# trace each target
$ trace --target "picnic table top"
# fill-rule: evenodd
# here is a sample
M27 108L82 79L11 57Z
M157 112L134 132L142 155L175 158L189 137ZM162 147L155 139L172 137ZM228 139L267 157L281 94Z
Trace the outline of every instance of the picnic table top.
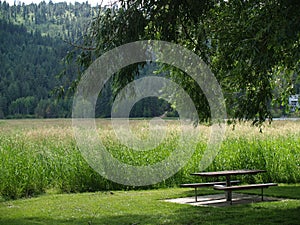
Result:
M239 175L252 174L256 174L266 172L266 170L256 170L242 169L240 170L229 170L221 171L205 172L201 172L193 173L190 175L201 176L222 176Z

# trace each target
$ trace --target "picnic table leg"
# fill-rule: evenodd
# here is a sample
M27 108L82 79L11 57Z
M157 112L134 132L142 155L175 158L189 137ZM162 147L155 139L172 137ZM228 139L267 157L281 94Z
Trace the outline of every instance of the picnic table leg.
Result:
M232 192L233 191L229 190L225 192L226 201L228 201L232 202ZM231 186L230 177L230 175L226 176L226 186Z

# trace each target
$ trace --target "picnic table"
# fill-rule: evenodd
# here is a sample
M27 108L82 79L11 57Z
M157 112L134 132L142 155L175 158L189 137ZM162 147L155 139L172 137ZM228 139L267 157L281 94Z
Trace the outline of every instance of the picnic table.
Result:
M221 186L220 185L216 185L215 184L214 189L219 190L224 190L226 195L226 200L231 202L232 204L232 190L238 190L256 188L262 188L260 189L266 188L270 186L275 186L278 184L271 183L261 184L257 184L238 186L232 186L231 176L236 175L255 175L259 173L263 173L267 171L265 170L255 170L243 169L241 170L230 170L220 171L206 172L202 172L192 173L191 175L197 176L208 177L217 177L224 176L226 179L226 184Z

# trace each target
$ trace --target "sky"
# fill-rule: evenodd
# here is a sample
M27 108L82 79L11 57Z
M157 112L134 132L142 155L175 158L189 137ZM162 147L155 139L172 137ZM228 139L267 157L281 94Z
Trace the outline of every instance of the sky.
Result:
M102 0L52 0L53 3L61 2L65 2L72 3L78 2L80 3L88 1L88 3L92 5L93 6L99 5L101 4ZM16 5L19 2L27 4L35 3L37 4L41 2L43 0L1 0L2 2L6 1L10 6L14 5L14 1L16 1ZM111 2L115 2L115 0L103 0L102 6L103 5L110 4ZM47 3L51 0L45 0L46 4Z

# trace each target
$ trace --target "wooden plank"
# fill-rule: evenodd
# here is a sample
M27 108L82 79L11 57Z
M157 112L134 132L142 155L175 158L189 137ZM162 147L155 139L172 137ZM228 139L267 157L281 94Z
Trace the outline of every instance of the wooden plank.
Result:
M199 183L192 183L182 184L179 186L184 187L193 187L191 188L198 187L207 187L217 185L225 185L226 183L226 181L222 181L220 182L215 182ZM230 184L236 184L241 182L239 180L235 180L230 182L232 183Z
M278 186L278 184L276 183L263 183L261 184L251 184L247 185L231 186L215 185L214 188L216 190L242 190L247 189L264 188L268 188L270 186Z
M205 172L193 173L190 175L200 176L204 176L213 177L220 176L235 175L239 175L256 174L266 172L266 170L249 170L246 169L242 170L231 170L221 171Z
M199 183L193 183L183 184L179 185L182 187L186 187L195 188L195 200L197 203L197 188L204 187L208 187L216 185L226 184L226 181L222 181L220 182L215 182ZM239 180L235 180L230 182L233 184L241 183L240 182Z

